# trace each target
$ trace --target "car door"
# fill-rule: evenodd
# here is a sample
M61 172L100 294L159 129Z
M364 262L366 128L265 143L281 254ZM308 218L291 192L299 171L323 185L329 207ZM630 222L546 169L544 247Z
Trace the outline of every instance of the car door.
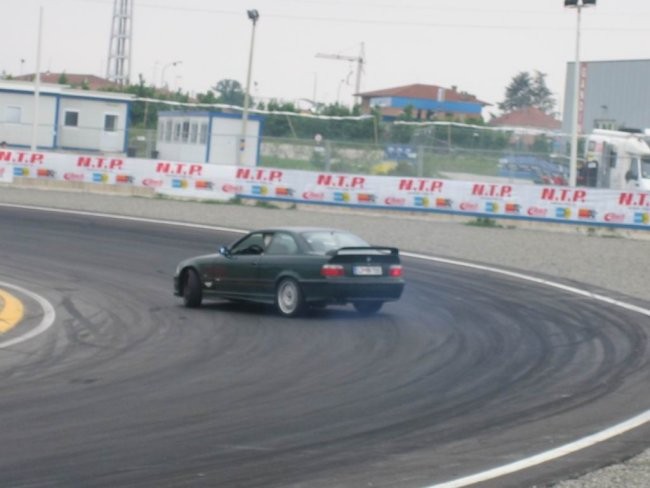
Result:
M293 235L288 232L275 232L271 239L259 261L259 280L261 287L261 292L266 299L272 299L275 295L275 285L277 277L281 274L286 272L292 274L298 274L297 264L300 259L300 254L299 247Z
M225 296L234 297L251 298L259 295L260 290L258 265L265 246L265 238L268 242L269 238L259 231L248 235L224 252L218 266L219 276L215 276L215 291Z

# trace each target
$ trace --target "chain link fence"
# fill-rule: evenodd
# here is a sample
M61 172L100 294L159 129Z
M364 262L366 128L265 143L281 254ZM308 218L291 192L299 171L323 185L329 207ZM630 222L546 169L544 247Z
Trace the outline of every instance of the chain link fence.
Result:
M535 130L506 129L441 122L422 124L397 122L380 124L368 131L368 136L359 141L332 139L318 132L307 134L294 128L298 124L294 121L291 137L262 136L260 147L259 165L267 167L362 174L378 174L437 178L466 179L479 176L489 178L527 180L531 182L563 184L568 174L568 162L570 150L570 137L565 134ZM129 134L129 156L144 158L157 158L157 131L153 129L130 129Z
M550 132L500 129L451 123L446 124L422 125L393 123L382 125L376 141L331 140L317 133L308 138L262 136L259 159L261 166L303 170L361 174L376 174L455 179L470 179L476 177L526 181L536 183L566 184L571 139L568 135ZM157 130L131 129L129 136L129 155L144 158L157 158Z

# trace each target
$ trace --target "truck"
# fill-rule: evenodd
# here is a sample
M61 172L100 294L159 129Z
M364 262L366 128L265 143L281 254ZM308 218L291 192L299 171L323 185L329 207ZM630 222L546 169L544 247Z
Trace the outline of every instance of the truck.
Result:
M647 135L639 131L623 131L596 129L587 137L585 144L585 158L579 162L577 174L577 185L582 186L623 190L633 190L650 191L650 148Z

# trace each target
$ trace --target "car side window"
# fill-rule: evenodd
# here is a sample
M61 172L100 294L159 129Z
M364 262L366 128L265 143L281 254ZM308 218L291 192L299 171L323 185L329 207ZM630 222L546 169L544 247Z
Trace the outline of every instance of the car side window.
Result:
M290 234L282 233L276 233L267 248L265 252L268 255L285 255L296 254L298 251L298 246L294 238Z
M261 254L264 249L264 239L262 233L256 233L249 236L235 244L231 249L231 254L238 255L250 255Z

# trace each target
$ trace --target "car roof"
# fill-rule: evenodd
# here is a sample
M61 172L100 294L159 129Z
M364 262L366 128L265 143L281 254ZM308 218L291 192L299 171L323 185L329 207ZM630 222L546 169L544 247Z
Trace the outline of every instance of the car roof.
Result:
M283 226L281 227L273 227L258 229L251 231L251 233L256 232L279 232L281 231L293 233L314 232L344 232L349 233L349 231L344 230L336 228L323 227L305 226Z

